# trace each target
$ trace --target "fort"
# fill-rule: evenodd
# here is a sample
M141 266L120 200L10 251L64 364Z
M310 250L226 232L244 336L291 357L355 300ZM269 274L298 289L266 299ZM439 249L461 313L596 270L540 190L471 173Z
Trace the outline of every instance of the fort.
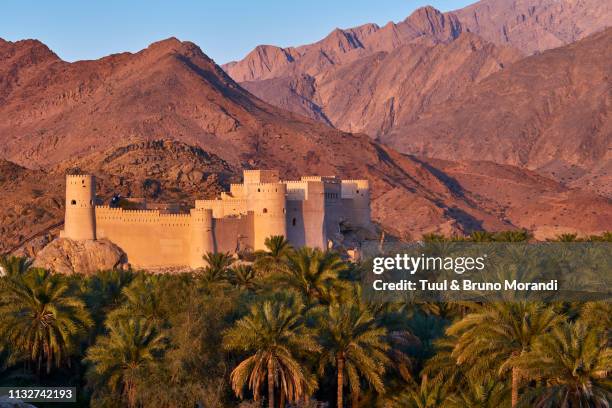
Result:
M224 192L215 200L196 200L188 214L149 208L131 210L108 205L96 205L96 181L93 175L66 175L66 207L64 227L60 237L76 240L108 239L124 251L131 265L141 268L187 267L196 268L206 266L202 256L209 252L225 252L252 251L264 249L265 238L275 235L283 235L295 247L305 246L327 248L330 237L339 232L341 223L365 229L371 229L369 184L367 180L342 180L335 177L306 176L297 181L282 181L277 170L244 170L242 184L231 184L229 192Z

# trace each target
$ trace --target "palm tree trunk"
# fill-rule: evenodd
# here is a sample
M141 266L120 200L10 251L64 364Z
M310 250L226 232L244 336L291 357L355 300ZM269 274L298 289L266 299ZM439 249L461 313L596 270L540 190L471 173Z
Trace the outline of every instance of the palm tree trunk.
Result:
M511 396L511 405L513 408L517 406L519 398L518 392L519 390L519 372L518 368L514 367L512 370L512 375Z
M337 408L343 408L343 379L344 363L344 358L340 357L337 360L337 367L338 371L337 378L338 383L337 386Z
M268 363L268 368L267 366L268 372L268 399L269 405L268 403L269 408L274 408L274 363L272 359L273 358L269 358Z

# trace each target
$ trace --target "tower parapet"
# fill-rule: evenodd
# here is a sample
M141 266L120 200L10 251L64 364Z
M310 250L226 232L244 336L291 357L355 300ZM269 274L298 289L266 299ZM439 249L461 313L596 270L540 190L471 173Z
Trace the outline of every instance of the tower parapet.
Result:
M66 175L66 206L64 228L60 236L75 240L96 240L95 210L95 194L96 190L95 177L91 175Z

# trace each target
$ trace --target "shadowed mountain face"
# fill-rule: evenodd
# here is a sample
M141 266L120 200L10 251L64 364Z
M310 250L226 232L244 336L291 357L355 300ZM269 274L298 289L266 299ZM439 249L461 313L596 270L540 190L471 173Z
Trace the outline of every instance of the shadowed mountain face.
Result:
M525 203L509 199L504 205L517 211L500 211L499 201L480 198L437 168L422 160L402 155L371 140L367 135L346 133L267 104L240 87L194 44L169 38L135 54L124 53L92 61L66 63L37 41L0 42L0 155L4 160L0 174L0 218L2 227L1 252L23 242L34 243L61 221L63 204L63 174L75 168L94 173L101 181L100 198L109 199L113 193L192 203L193 199L213 196L235 179L243 168L278 168L287 179L304 174L334 174L346 178L367 178L371 181L373 217L384 229L397 235L416 237L428 232L457 233L483 228L495 230L530 226L531 221L523 219L519 210ZM570 214L586 202L600 214L610 213L611 204L593 195L579 196L550 180L542 179L530 184L531 191L547 191L546 200L566 200L566 206L546 208L551 214L560 211L558 219L536 223L534 230L551 231L565 230L595 233L606 229L606 222L563 215ZM530 218L537 221L537 211Z
M612 73L612 54L608 51L612 42L612 28L573 44L526 58L497 73L491 75L474 86L462 97L448 103L434 106L417 120L395 129L383 137L382 141L404 152L415 153L452 160L477 158L527 167L575 184L589 185L602 194L610 196L612 183L612 156L610 150L612 143L612 89L610 80Z

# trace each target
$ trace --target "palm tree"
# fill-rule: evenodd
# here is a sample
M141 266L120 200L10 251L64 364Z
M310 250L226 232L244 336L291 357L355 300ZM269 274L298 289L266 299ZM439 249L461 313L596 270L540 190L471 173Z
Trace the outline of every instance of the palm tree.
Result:
M565 233L563 234L561 234L556 237L556 241L561 242L576 242L580 241L580 240L577 235L578 234Z
M84 294L84 298L96 321L101 323L105 315L111 310L120 305L123 290L133 279L134 275L131 271L113 270L100 271L88 278L84 283L82 290Z
M357 403L360 390L360 379L364 378L378 393L383 392L384 388L382 378L385 371L385 366L389 360L386 353L389 347L384 340L387 333L386 329L378 325L375 319L366 307L356 301L347 299L341 304L335 302L324 308L320 308L316 313L318 318L317 326L319 330L319 341L323 351L319 368L320 373L324 372L325 367L331 365L337 369L337 408L343 408L343 386L347 377L354 405Z
M221 253L213 253L209 252L202 258L209 264L204 269L204 277L206 281L213 283L218 283L226 279L227 277L228 270L234 262L235 260L229 252Z
M11 277L19 276L25 274L30 268L32 266L33 260L23 257L22 257L4 255L0 257L0 276L4 276L3 275Z
M127 286L122 289L122 293L124 300L122 305L109 313L108 319L115 319L133 317L144 318L153 324L158 328L161 328L168 317L167 312L163 307L163 290L162 283L167 277L163 275L152 275L140 274Z
M108 320L106 324L109 334L98 339L95 345L89 347L84 361L91 364L87 374L91 385L99 392L98 385L106 386L112 393L121 393L127 402L129 407L136 407L138 392L138 382L149 373L149 367L161 357L166 345L164 336L156 331L154 325L148 322L143 318L114 318Z
M457 337L457 342L452 352L452 356L459 365L466 364L473 376L494 369L501 375L511 370L511 376L512 406L515 407L519 400L520 371L515 365L516 358L530 351L532 345L536 338L548 332L563 321L563 316L559 315L551 308L536 302L520 302L516 303L497 303L485 304L478 310L472 313L450 326L447 330L448 335Z
M486 231L475 231L471 233L469 237L470 241L477 242L492 242L495 236L491 233Z
M289 299L285 301L267 301L253 305L248 315L238 321L225 333L223 344L227 350L248 353L248 357L233 370L230 377L232 388L238 397L242 398L245 385L251 390L256 401L260 399L262 386L267 380L268 394L268 407L274 408L275 387L279 387L282 396L287 398L292 403L312 392L314 382L298 359L301 354L318 352L319 348L311 333L304 324L301 314L303 306L300 302Z
M499 232L494 235L494 240L498 242L525 242L531 240L532 235L529 231L525 230L511 230L509 231L505 231Z
M37 364L37 372L39 376L43 362L45 360L47 375L53 364L57 367L74 351L93 323L83 301L70 294L68 282L60 275L53 275L43 269L30 269L26 274L5 280L0 307L0 335L10 343L15 352L23 354L31 361Z
M607 344L608 340L604 329L590 326L580 320L574 323L568 322L555 328L549 333L538 338L533 345L532 351L522 356L518 364L526 378L543 382L545 384L524 396L525 404L529 406L570 408L571 407L608 407L608 403L612 398L612 383L609 376L612 369L612 350Z
M285 284L299 293L311 304L315 301L329 301L332 297L330 290L334 287L339 286L338 277L339 273L347 269L347 265L341 259L337 253L328 251L323 251L306 247L302 247L288 256L285 270L280 274L279 279Z
M427 377L424 375L420 385L413 381L408 389L392 400L391 405L392 406L400 408L440 408L444 407L446 398L441 384L428 382Z
M229 279L233 285L239 288L247 289L251 290L257 287L257 280L259 277L258 270L251 265L246 264L242 264L229 269Z
M500 383L491 378L481 379L469 379L466 386L459 388L456 393L448 397L443 407L454 408L496 408L502 406L507 406L507 389L502 382Z
M262 250L255 253L256 258L255 267L261 271L270 272L276 272L282 269L288 256L293 250L291 245L284 236L280 235L276 236L271 236L265 239L264 244L268 250Z

